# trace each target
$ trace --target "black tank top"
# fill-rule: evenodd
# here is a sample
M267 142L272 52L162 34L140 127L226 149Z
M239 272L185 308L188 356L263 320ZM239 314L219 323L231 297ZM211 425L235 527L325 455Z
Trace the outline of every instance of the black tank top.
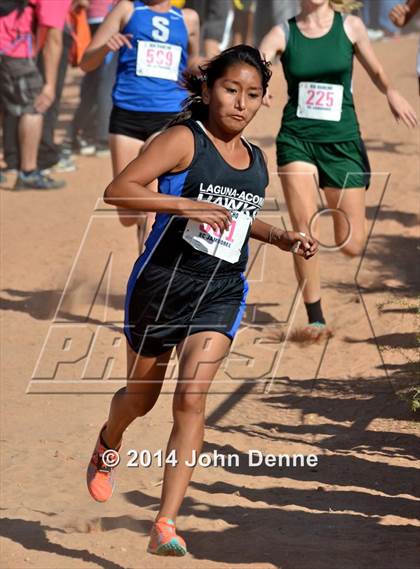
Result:
M194 136L195 150L193 160L187 169L181 172L165 174L159 178L159 192L164 194L204 200L223 206L232 211L244 212L252 222L264 204L265 190L268 184L268 173L264 157L260 149L243 138L244 145L248 148L250 156L250 166L245 169L237 169L229 165L223 158L207 134L203 124L191 119L181 124L190 129ZM149 262L178 270L206 275L240 273L245 270L248 258L248 250L249 230L237 262L231 263L195 249L182 237L189 219L167 214L157 214L156 219L142 255L140 265Z

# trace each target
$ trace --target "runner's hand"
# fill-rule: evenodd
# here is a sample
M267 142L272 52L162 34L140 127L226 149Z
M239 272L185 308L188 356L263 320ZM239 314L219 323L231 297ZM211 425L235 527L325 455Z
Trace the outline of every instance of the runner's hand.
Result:
M316 240L302 232L284 231L280 235L276 235L272 241L281 249L285 251L289 251L306 259L313 257L318 252L318 244Z
M388 103L393 114L398 123L400 120L408 127L416 127L418 123L418 120L415 112L411 106L397 90L393 89L388 89L387 95Z
M229 230L232 219L230 212L224 207L202 200L183 199L181 208L180 215L196 221L210 225L214 231L222 231Z
M34 102L34 106L35 110L39 113L45 113L52 104L55 98L55 92L53 88L49 85L45 84L42 89L41 93L37 96Z
M109 51L116 52L124 46L132 49L133 47L130 41L134 34L126 34L116 33L109 39L106 45Z
M398 4L392 8L392 9L389 13L389 17L393 24L399 27L404 27L407 23L411 15L410 8L407 4Z

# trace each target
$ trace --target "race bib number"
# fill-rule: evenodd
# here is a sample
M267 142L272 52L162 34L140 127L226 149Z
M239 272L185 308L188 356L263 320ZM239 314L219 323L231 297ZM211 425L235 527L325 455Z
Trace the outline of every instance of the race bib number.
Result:
M136 72L137 76L151 77L176 81L178 80L180 62L182 50L181 46L164 43L145 41L137 41L137 59Z
M315 119L338 122L341 118L343 95L343 85L305 82L299 82L299 96L298 101L297 116L301 118Z
M232 221L230 228L222 233L213 230L210 225L201 223L193 220L189 220L183 234L183 239L189 243L193 248L197 250L231 263L237 262L240 258L242 247L247 236L251 222L251 218L241 212L231 211Z

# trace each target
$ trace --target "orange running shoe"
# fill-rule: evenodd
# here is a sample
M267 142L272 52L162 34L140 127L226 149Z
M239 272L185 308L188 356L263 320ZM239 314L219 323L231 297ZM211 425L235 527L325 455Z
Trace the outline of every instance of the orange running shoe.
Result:
M105 502L112 496L115 484L115 474L114 470L119 462L118 450L109 449L105 445L102 438L102 433L106 427L106 423L101 430L88 466L87 473L87 484L89 492L94 499L99 502ZM117 445L119 450L121 445Z
M176 534L175 524L172 519L165 517L161 517L158 521L154 523L151 532L150 539L147 551L153 554L163 556L184 556L187 552L186 544L182 537Z

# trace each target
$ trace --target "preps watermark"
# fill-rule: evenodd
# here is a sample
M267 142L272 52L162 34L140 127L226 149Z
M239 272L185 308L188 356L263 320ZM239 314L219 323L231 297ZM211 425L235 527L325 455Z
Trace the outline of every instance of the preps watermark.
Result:
M300 454L281 454L277 455L263 452L256 449L249 449L245 454L233 453L222 453L216 450L205 453L198 453L194 449L190 456L180 458L174 449L166 456L162 449L152 452L147 449L139 450L131 449L126 454L126 467L131 468L138 468L163 467L167 464L175 467L180 464L190 467L196 467L209 468L213 467L232 468L246 467L251 468L267 467L272 468L292 468L301 467L316 468L319 462L318 456L313 454L306 455ZM124 458L116 451L110 449L103 453L102 460L108 467L116 467Z

